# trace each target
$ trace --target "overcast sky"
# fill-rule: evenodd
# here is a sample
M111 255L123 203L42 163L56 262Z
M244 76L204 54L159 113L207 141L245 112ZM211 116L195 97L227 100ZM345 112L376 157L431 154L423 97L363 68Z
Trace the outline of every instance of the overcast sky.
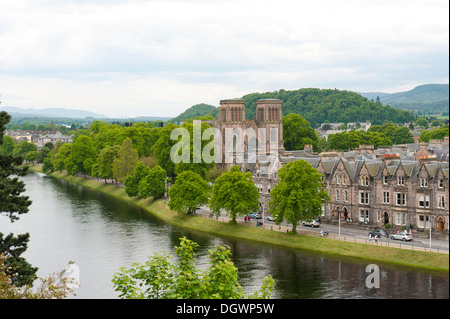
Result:
M30 108L62 107L94 111L112 117L157 116L175 116L194 104L206 103L218 106L221 99L238 98L248 93L307 88L334 88L359 92L395 92L409 90L420 84L449 82L449 0L312 0L308 1L268 0L168 0L164 1L78 0L22 0L0 1L0 98L3 106Z

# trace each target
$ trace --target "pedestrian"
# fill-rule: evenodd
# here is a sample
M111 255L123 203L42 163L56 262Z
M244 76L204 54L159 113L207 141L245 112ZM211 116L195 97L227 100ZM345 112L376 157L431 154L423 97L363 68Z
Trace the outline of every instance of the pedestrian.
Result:
M372 235L370 232L369 237L369 242L372 242Z

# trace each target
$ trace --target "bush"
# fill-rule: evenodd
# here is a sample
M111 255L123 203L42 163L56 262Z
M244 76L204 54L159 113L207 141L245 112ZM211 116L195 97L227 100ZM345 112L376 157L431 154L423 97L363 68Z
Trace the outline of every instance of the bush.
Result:
M387 223L384 225L386 229L392 228L391 227L390 223Z

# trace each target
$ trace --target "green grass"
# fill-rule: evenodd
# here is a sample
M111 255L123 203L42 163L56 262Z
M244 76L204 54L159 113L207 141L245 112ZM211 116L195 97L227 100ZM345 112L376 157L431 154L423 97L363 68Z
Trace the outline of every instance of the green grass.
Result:
M65 173L54 173L49 175L59 178L99 191L135 204L168 223L183 228L201 231L216 235L254 241L262 243L323 253L331 255L341 256L410 267L449 272L449 254L415 251L389 247L385 247L334 240L335 239L285 233L241 225L234 225L201 217L179 214L170 210L168 206L163 200L139 199L128 197L124 189L93 179L86 179L82 177L69 176ZM40 166L31 167L32 170L41 172Z

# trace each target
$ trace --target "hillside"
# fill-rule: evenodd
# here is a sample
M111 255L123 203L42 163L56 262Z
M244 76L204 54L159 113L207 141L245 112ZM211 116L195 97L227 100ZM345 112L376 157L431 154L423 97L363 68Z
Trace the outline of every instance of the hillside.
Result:
M214 117L216 117L217 113L217 107L208 104L200 103L202 104L197 104L192 106L182 113L180 114L176 117L170 120L170 122L178 122L184 121L187 119L193 119L196 117L204 116L210 114Z
M300 115L310 122L311 126L315 128L320 126L321 123L344 122L342 123L355 122L363 122L369 119L373 125L380 125L385 122L406 123L414 120L414 115L410 112L393 108L371 101L357 93L343 90L329 89L303 88L303 89L288 91L282 89L274 92L258 93L249 94L242 97L245 101L246 113L246 118L255 118L257 100L271 98L282 100L282 105L283 115L287 115L290 113L295 113Z
M412 111L419 115L426 114L438 114L448 110L449 104L449 84L427 84L418 86L411 90L403 92L393 93L372 92L366 93L359 93L364 97L375 100L378 96L382 104L401 109Z

